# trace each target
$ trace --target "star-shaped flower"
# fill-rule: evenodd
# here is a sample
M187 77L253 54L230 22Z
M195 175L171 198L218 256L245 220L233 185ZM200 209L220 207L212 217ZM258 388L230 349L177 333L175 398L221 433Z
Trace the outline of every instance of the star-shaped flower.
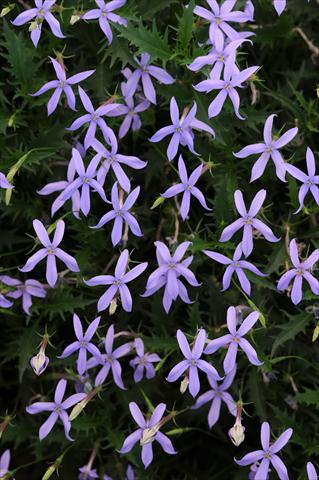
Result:
M68 440L73 441L69 434L71 427L71 423L68 414L66 410L83 400L86 396L86 393L79 393L71 395L69 398L63 401L63 397L65 393L67 382L65 379L61 379L58 383L55 391L54 402L36 402L25 408L28 414L37 414L43 412L51 412L48 418L40 428L39 431L39 438L41 442L51 431L58 419L59 419L63 422L65 435Z
M287 172L297 179L301 181L302 185L299 191L299 201L300 205L298 210L294 213L299 213L304 205L304 200L309 190L312 194L317 205L319 205L319 189L317 185L319 185L319 175L316 175L316 167L314 155L311 149L307 147L306 155L307 169L307 175L298 168L290 164L286 163L286 168Z
M241 286L245 293L250 296L251 289L251 285L244 271L244 270L248 270L259 276L264 277L268 275L262 273L259 269L252 264L252 263L245 260L241 260L242 252L241 244L239 244L236 249L234 253L233 259L230 259L224 255L216 252L206 250L202 251L208 256L219 263L226 265L228 265L225 271L222 282L223 282L223 292L229 288L233 274L236 273Z
M257 161L255 163L252 170L250 180L251 182L261 177L270 158L273 160L276 170L276 174L281 181L286 181L285 176L287 168L284 160L279 150L286 145L297 135L298 129L297 127L290 129L278 138L274 138L272 133L273 121L276 114L272 114L267 119L265 123L263 135L264 137L264 143L260 143L248 145L238 152L233 154L238 158L245 158L253 154L261 154Z
M275 469L278 475L281 480L289 480L287 469L283 462L277 454L288 442L293 432L291 428L285 430L273 444L270 444L270 427L268 422L263 422L261 429L261 438L262 450L257 450L247 454L240 460L235 460L236 463L241 466L245 466L253 464L261 460L260 464L256 472L255 479L266 479L270 465Z
M128 23L126 19L112 12L117 9L120 8L126 4L126 0L113 0L109 2L105 2L104 0L95 0L95 2L99 9L93 9L86 12L81 18L84 20L93 20L98 19L100 27L103 32L108 40L109 44L111 44L113 39L113 34L109 22L113 22L126 27Z
M190 206L190 201L192 194L206 210L212 210L207 206L205 198L201 191L195 186L196 183L199 179L202 173L203 165L201 165L195 169L189 177L188 176L185 164L183 159L180 154L178 165L179 174L181 183L174 185L166 190L161 196L165 198L169 198L177 195L183 192L183 196L181 205L180 209L180 213L183 220L187 218L189 212Z
M147 267L148 263L145 262L138 265L127 272L126 271L129 259L129 253L126 248L121 254L118 260L115 270L115 275L103 275L94 277L91 279L83 282L88 286L109 285L109 287L106 291L100 298L98 302L98 312L107 309L113 299L119 294L120 296L123 308L127 312L131 312L132 308L132 298L129 290L126 284L130 282L142 274Z
M177 330L177 339L179 347L185 358L185 359L180 362L171 370L166 378L167 382L174 382L186 372L185 376L186 376L188 388L190 393L193 397L196 397L200 389L200 384L199 380L198 369L213 377L216 380L222 380L215 368L209 363L201 358L203 353L206 341L206 332L204 329L200 329L197 335L191 350L185 335L181 330Z
M142 380L145 370L145 375L147 379L152 379L155 375L155 370L153 364L158 362L162 359L155 353L145 353L144 344L141 338L135 338L134 344L136 351L137 356L130 361L130 365L134 370L134 380L136 383Z
M31 40L36 48L41 36L43 22L46 21L48 24L54 36L61 38L65 38L61 30L59 22L53 15L51 12L52 7L56 4L56 0L34 0L35 8L30 8L18 15L12 23L13 25L18 26L24 25L24 24L33 20L28 30L31 32Z
M227 352L223 364L225 373L228 374L235 368L238 348L242 348L248 359L253 365L259 366L263 363L258 358L256 351L244 337L256 323L260 315L259 312L251 312L237 329L237 317L236 308L232 306L227 309L227 326L230 333L218 338L210 341L204 351L205 354L210 354L214 353L223 347L228 346Z
M65 224L63 220L59 220L56 225L56 229L54 234L53 241L51 242L48 234L42 222L37 219L33 221L33 227L40 242L44 247L30 257L23 268L18 269L22 272L30 272L39 262L45 258L47 258L46 273L46 278L51 288L55 286L58 276L57 271L56 258L60 259L67 267L67 268L73 272L79 272L80 270L75 258L71 256L57 246L62 242L65 229Z
M137 237L144 236L136 219L129 211L133 206L136 201L140 191L140 187L136 187L127 197L123 203L123 196L119 195L117 183L116 181L112 188L111 197L113 209L105 214L100 220L98 224L92 228L96 229L102 227L111 220L114 220L111 237L113 246L115 246L122 240L123 227L123 223L128 225L131 231Z
M33 279L29 279L24 282L18 279L15 279L5 275L6 276L0 276L0 282L15 289L6 294L9 298L17 299L22 297L22 304L24 312L28 315L31 315L30 309L32 305L32 296L40 298L46 298L46 291L42 285L39 281Z
M46 83L35 93L34 92L33 96L37 96L41 95L51 89L55 89L55 90L48 103L47 108L49 116L55 111L63 91L66 96L68 105L70 109L75 110L76 100L74 93L72 89L72 85L74 85L84 80L92 75L96 71L94 70L84 71L67 78L64 66L59 63L56 59L49 57L51 61L55 71L58 80L53 80Z
M312 291L315 295L319 295L319 282L311 273L315 263L319 261L319 249L317 249L304 261L300 262L296 240L297 239L292 239L289 246L290 258L294 268L291 269L282 276L279 281L277 287L281 291L287 289L290 283L294 278L291 294L291 300L296 306L302 299L302 287L303 279L307 281Z
M258 231L270 242L277 242L281 239L275 236L270 228L259 219L255 218L258 214L260 209L261 209L266 197L266 190L260 190L255 196L247 213L247 211L242 192L240 190L236 190L234 194L235 205L237 210L241 216L241 218L237 220L224 229L219 240L221 242L225 242L231 239L234 234L240 229L243 228L243 236L241 244L242 250L246 258L250 255L253 249L253 228Z
M181 117L180 116L177 103L174 97L172 97L170 103L170 113L172 124L159 130L149 139L152 142L158 142L167 136L173 134L167 149L167 155L169 162L177 155L179 144L183 146L187 146L190 151L195 154L194 147L194 136L193 129L206 132L214 136L215 134L212 128L203 122L195 118L197 110L197 105L195 101L189 112L185 110Z

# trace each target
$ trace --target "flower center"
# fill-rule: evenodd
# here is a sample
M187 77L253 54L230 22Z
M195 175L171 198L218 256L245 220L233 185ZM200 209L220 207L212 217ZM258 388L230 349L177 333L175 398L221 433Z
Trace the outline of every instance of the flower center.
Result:
M265 453L264 458L270 460L272 456L270 452L268 451L266 452Z
M239 343L239 338L236 334L234 337L233 335L233 340L235 343Z
M240 263L237 261L233 263L233 265L236 269L236 267L240 267Z
M176 268L176 264L174 263L168 263L168 265L167 265L169 269L173 269Z
M87 345L87 341L82 341L81 343L81 347L86 347Z
M196 366L197 364L197 360L195 359L191 359L189 363L190 363L191 366Z
M89 181L88 177L83 177L83 183L87 184L88 182L89 184Z
M245 219L245 224L251 225L252 224L252 220L250 216L247 216Z
M298 270L297 268L296 274L299 275L303 275L304 273L304 269L300 268Z
M314 181L313 180L309 178L307 182L307 185L310 186L314 185Z
M114 285L119 286L122 284L121 280L117 279L114 281Z
M225 60L225 59L224 55L220 55L222 56L218 57L218 61L224 62Z
M54 254L54 249L51 248L53 247L49 247L48 249L47 247L47 253L50 254Z
M181 133L182 132L182 128L179 126L178 128L177 126L175 132L177 133Z
M62 411L62 407L60 405L56 405L55 409L53 410L57 413L60 414Z
M224 88L225 88L226 91L229 91L231 87L230 83L227 83Z
M215 21L217 25L221 25L220 24L222 21L223 20L219 17L215 17Z
M66 82L64 81L60 81L59 85L60 85L61 88L64 88L66 84Z

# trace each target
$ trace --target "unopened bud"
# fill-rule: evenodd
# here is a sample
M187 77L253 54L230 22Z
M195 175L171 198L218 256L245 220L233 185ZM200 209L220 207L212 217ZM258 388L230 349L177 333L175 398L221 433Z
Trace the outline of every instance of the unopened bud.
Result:
M109 308L109 314L112 315L116 312L117 306L117 300L115 297L111 302Z
M189 383L189 379L187 377L183 377L185 378L181 381L180 388L180 393L183 394L185 393L188 387Z
M16 4L9 4L8 6L3 8L0 13L0 18L1 18L8 14L9 12L10 14L10 11L14 9L15 5Z
M42 476L42 480L47 480L55 473L57 466L54 464L50 466L46 471L43 477Z
M244 441L245 437L244 432L245 432L245 428L241 423L241 419L237 420L236 418L236 421L233 427L229 430L228 434L233 444L238 447Z
M84 409L88 403L89 401L90 400L86 397L80 402L75 405L72 410L69 416L70 421L72 421L80 415L80 414Z
M45 355L45 351L41 348L38 354L31 358L30 363L31 366L36 375L40 375L44 372L47 367L49 363L49 358Z
M81 14L77 13L75 13L71 16L70 23L72 25L73 25L78 22L81 18Z

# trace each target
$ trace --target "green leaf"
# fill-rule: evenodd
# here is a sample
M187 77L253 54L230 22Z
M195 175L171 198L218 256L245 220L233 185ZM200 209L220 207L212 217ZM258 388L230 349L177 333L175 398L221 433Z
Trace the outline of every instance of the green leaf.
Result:
M131 25L127 27L123 27L115 23L114 26L120 33L120 37L125 38L132 44L138 48L139 53L149 53L153 60L159 59L165 62L170 59L173 54L169 46L168 39L168 33L167 28L163 36L158 32L155 20L153 18L152 29L150 30L143 25L142 21L135 27Z
M177 43L179 50L186 53L188 50L189 46L192 36L192 32L194 20L194 15L193 13L195 1L191 0L187 6L184 6L182 16L178 18Z
M280 347L288 341L294 339L299 333L303 331L311 320L311 316L304 312L297 315L290 317L290 321L284 324L279 327L282 331L277 335L272 348L271 356L273 356L279 347Z
M314 390L306 388L304 392L296 394L295 399L300 403L302 403L308 405L313 405L319 408L319 388L318 388Z

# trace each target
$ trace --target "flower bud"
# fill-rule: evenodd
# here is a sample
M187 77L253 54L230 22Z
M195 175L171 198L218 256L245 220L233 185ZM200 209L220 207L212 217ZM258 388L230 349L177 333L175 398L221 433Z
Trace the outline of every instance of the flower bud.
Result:
M245 431L245 427L241 425L241 420L236 420L234 426L230 429L228 433L231 440L234 445L238 447L244 441L245 437L244 433Z
M183 377L185 378L181 381L180 388L180 393L183 394L185 393L188 387L189 381L188 377Z
M117 306L117 300L115 297L111 302L109 308L109 314L112 315L116 312Z
M76 23L81 19L81 15L78 13L74 13L71 17L70 21L70 25L74 25Z
M44 372L47 367L49 363L49 358L45 355L45 351L41 348L38 354L31 358L30 363L30 364L34 371L36 375L40 375Z
M3 8L0 13L0 18L1 18L8 14L9 12L10 14L10 11L14 9L15 5L16 4L9 4L8 6Z

